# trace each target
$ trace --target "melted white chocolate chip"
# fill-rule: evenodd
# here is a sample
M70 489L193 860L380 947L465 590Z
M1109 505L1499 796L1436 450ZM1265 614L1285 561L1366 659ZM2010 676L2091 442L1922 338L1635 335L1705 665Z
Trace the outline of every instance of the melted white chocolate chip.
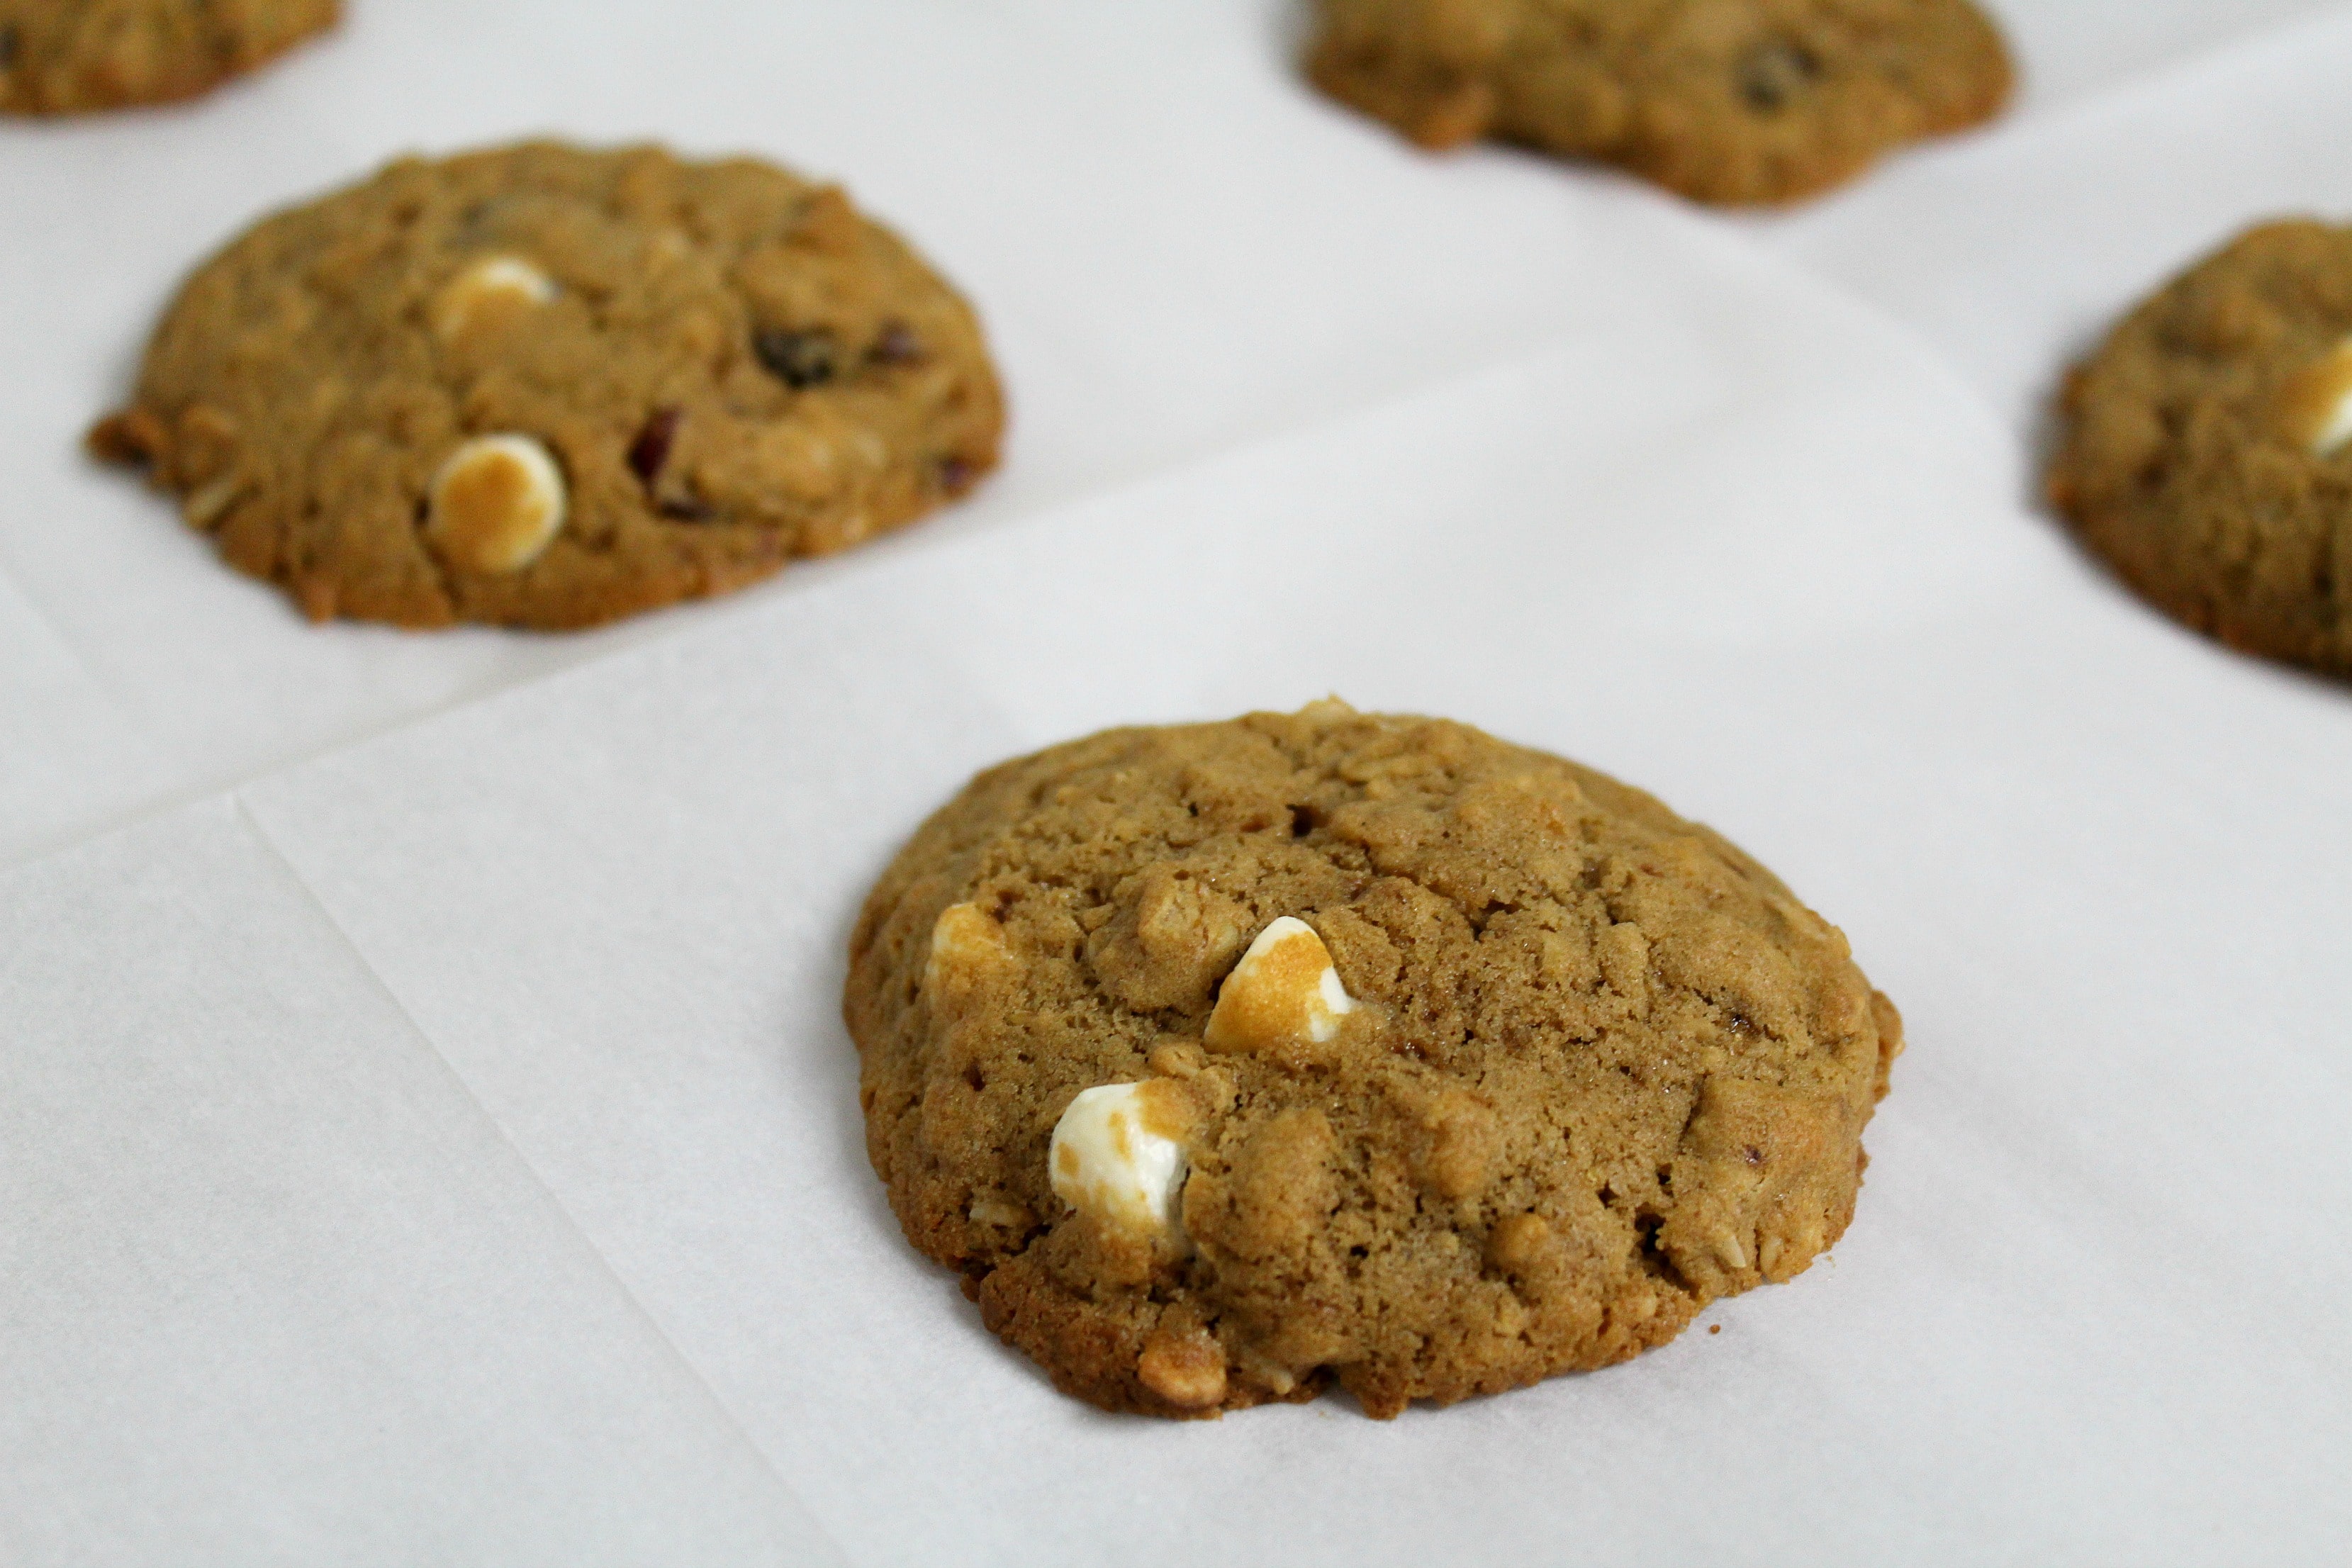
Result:
M1224 982L1203 1035L1203 1043L1216 1051L1244 1052L1329 1042L1339 1033L1341 1018L1355 1007L1320 937L1302 921L1287 916L1274 921L1258 935Z
M1009 957L1002 927L971 902L963 902L945 908L935 921L925 971L924 988L934 991L967 981Z
M1180 1090L1166 1079L1138 1084L1113 1084L1087 1089L1075 1098L1055 1126L1048 1152L1050 1178L1055 1194L1078 1211L1150 1239L1184 1244L1180 1203L1189 1167L1184 1147L1173 1134L1181 1126Z
M556 284L531 262L511 255L493 255L474 262L444 286L433 300L431 315L434 331L444 342L453 341L509 314L543 305L556 297Z
M2316 458L2332 457L2352 441L2352 337L2348 337L2326 353L2294 372L2281 387L2281 413L2287 435Z
M431 483L425 531L435 551L455 568L478 573L503 574L520 570L540 555L564 524L568 503L563 477L551 454L533 437L510 433L475 437L458 447L443 464Z

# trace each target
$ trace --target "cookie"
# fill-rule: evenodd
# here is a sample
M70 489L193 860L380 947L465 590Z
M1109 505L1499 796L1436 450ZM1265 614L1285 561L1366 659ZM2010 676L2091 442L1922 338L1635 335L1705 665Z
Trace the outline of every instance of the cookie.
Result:
M2144 598L2183 623L2241 649L2352 677L2352 229L2301 219L2258 226L2173 280L2130 313L2067 379L2060 401L2060 437L2048 472L2048 495L2082 540Z
M1326 93L1390 123L1423 146L1445 149L1483 136L1610 163L1704 203L1775 203L1804 196L1847 180L1897 144L1968 127L1995 114L2009 96L2012 71L1999 31L1969 0L1320 0L1319 26L1308 53L1308 75Z
M961 1273L989 1329L1043 1365L1064 1391L1107 1408L1185 1417L1312 1397L1336 1380L1376 1417L1619 1362L1675 1337L1709 1300L1801 1273L1849 1224L1864 1163L1860 1140L1901 1043L1898 1016L1853 965L1844 938L1727 841L1598 772L1437 719L1361 715L1333 700L1288 716L1104 732L983 773L919 830L869 895L854 934L844 1012L859 1053L868 1152L909 1241Z
M0 0L0 113L58 115L181 100L200 94L230 78L248 72L337 21L340 0Z
M797 557L830 553L901 525L968 489L997 462L1003 405L979 326L967 304L901 240L859 214L844 193L747 158L695 163L651 147L605 153L530 143L433 162L404 160L361 185L265 220L200 268L170 308L148 351L131 405L92 431L98 455L142 464L236 568L282 585L313 620L338 616L424 628L467 621L552 629L582 626L756 581Z

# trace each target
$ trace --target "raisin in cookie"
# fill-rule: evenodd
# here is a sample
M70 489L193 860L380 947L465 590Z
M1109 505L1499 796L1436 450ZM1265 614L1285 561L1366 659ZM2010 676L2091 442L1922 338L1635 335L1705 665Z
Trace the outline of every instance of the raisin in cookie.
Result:
M2000 33L1969 0L1321 0L1320 24L1307 60L1310 78L1328 94L1392 124L1422 145L1441 149L1485 136L1610 162L1697 200L1717 203L1783 202L1848 180L1895 145L1983 121L2006 101L2012 74Z
M2178 278L2133 311L2068 379L2060 403L2063 434L2047 478L2050 496L2084 541L2144 597L2176 618L2239 648L2352 677L2352 228L2290 220L2256 227Z
M253 69L337 21L339 0L0 0L0 113L56 115L186 99Z
M1853 963L1844 938L1731 844L1606 775L1443 720L1362 715L1333 700L1291 715L1102 733L989 770L924 825L870 894L854 937L844 1010L859 1051L869 1154L910 1241L962 1273L988 1326L1077 1396L1111 1409L1190 1416L1315 1395L1335 1378L1377 1416L1619 1362L1675 1337L1709 1300L1801 1272L1849 1224L1864 1162L1860 1140L1901 1043L1898 1016Z
M972 311L910 248L856 211L843 192L747 159L693 163L650 147L607 153L537 143L390 167L365 184L264 221L198 270L169 310L148 352L132 404L91 434L100 455L142 463L236 568L281 584L314 620L338 616L422 627L464 620L545 628L577 627L753 582L796 557L834 552L897 527L965 490L995 463L1003 415L998 384Z

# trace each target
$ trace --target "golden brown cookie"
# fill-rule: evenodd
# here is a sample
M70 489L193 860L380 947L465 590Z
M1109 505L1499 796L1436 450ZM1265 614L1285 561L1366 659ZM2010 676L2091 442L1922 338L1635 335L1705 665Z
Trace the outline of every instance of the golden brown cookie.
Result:
M1808 195L1852 177L1895 145L1972 125L1995 114L2008 96L2012 72L1999 31L1969 0L1320 0L1320 24L1308 57L1308 74L1328 93L1395 126L1421 145L1444 149L1484 136L1614 163L1698 201L1769 204Z
M198 269L169 310L148 352L132 403L91 433L100 456L141 463L236 568L282 584L313 620L337 616L423 627L473 621L545 628L577 627L753 582L795 557L832 552L899 526L967 489L997 461L1003 405L977 321L959 295L894 235L858 214L844 193L749 159L693 163L652 147L598 153L543 143L392 165L365 184L268 219Z
M2187 271L2134 310L2069 377L2061 400L2062 438L2047 476L2050 497L2086 542L2144 597L2176 618L2235 647L2352 677L2352 228L2294 219L2257 226Z
M339 0L0 0L0 113L58 115L186 99L253 69L337 21Z
M923 826L871 892L854 936L844 1011L860 1052L868 1152L910 1241L961 1273L990 1329L1044 1365L1063 1390L1108 1408L1189 1416L1313 1396L1336 1378L1375 1416L1612 1363L1673 1338L1709 1300L1801 1272L1848 1225L1864 1163L1860 1140L1901 1043L1898 1016L1853 965L1843 937L1726 840L1605 775L1443 720L1364 715L1336 701L1226 722L1106 731L985 772Z

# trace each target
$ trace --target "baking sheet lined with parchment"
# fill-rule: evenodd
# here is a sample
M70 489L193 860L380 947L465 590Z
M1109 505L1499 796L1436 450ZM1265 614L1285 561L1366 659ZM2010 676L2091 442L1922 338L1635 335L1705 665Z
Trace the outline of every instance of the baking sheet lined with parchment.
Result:
M2100 314L2241 222L2289 205L2352 209L2339 157L2352 16L2330 7L2048 5L2013 17L2032 84L2016 119L1791 216L1721 221L1619 180L1496 151L1432 162L1306 95L1282 65L1278 6L868 4L640 8L356 6L350 35L200 110L0 137L0 167L46 220L0 248L0 281L37 300L4 434L27 483L0 511L1 822L0 1170L0 1557L16 1563L1437 1561L2326 1562L2343 1538L2351 1372L2326 1310L2352 1284L2338 973L2352 917L2352 696L2220 651L2128 600L2030 505L2033 400ZM1441 711L1618 773L1740 841L1842 927L1910 1026L1855 1225L1828 1260L1626 1366L1381 1425L1338 1399L1188 1426L1106 1416L1056 1395L898 1236L864 1156L837 987L856 901L896 845L974 768L1099 726L1293 706L1334 691L1364 707ZM838 174L976 296L1003 349L1017 420L1007 469L976 505L741 596L576 640L304 627L69 442L123 374L163 289L211 240L407 142L442 148L535 128L755 150Z
M390 158L548 132L596 142L662 138L692 153L751 151L836 179L920 247L982 306L1015 397L1013 462L946 526L977 529L1489 364L1575 324L1592 284L1578 263L1607 234L1721 226L1622 180L1502 153L1433 161L1303 89L1288 62L1300 15L1290 0L1105 5L1076 0L807 0L770 6L406 0L351 5L339 31L213 98L163 110L8 126L0 136L0 183L10 214L0 286L11 307L10 373L0 395L0 865L670 629L674 616L554 640L461 630L425 638L349 626L320 638L265 589L226 573L163 501L82 456L79 435L124 395L146 335L178 279L263 213L343 184ZM2000 8L2027 68L2020 105L1993 142L2032 147L2038 128L2336 8L2317 0L2019 0ZM1934 148L1875 175L1948 164L1957 149ZM883 549L919 549L941 523ZM2301 100L2325 116L2333 93Z

